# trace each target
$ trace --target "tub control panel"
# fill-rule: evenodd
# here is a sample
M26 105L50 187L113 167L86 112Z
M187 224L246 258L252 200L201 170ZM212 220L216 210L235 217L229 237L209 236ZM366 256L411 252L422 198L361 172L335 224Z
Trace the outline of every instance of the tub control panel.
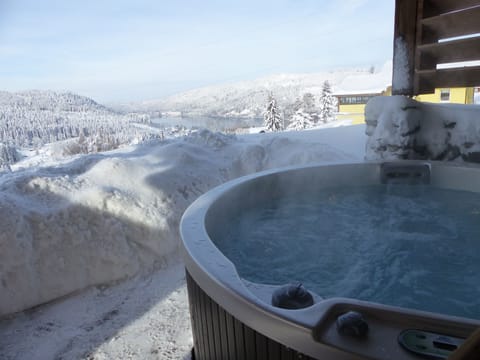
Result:
M430 332L414 329L408 329L401 332L398 339L399 343L406 349L418 355L431 359L432 357L438 359L446 359L457 349L461 346L465 339Z
M351 358L357 359L396 360L446 359L461 346L470 335L480 325L475 321L467 321L463 322L458 319L436 314L431 314L357 301L348 299L344 302L333 302L331 306L313 329L313 337L316 341L337 349L346 354L356 355Z

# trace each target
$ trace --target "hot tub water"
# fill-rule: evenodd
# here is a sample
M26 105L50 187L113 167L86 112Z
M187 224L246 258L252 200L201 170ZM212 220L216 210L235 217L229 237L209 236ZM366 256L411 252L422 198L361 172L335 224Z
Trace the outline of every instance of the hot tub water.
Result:
M324 297L346 297L451 315L480 319L480 195L471 192L444 190L421 185L375 185L349 188L330 188L306 195L289 195L251 209L229 220L227 236L214 239L215 244L235 265L240 276L252 282L274 284L301 282L309 289Z

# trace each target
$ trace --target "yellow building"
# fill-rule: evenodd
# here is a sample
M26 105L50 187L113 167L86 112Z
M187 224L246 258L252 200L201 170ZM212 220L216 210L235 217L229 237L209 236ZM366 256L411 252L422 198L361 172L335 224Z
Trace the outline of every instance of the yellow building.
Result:
M359 124L364 123L364 112L365 106L370 99L374 97L379 96L391 95L391 88L390 86L383 91L377 92L344 94L336 94L338 107L338 112L336 116L336 120L351 120L353 124Z
M336 95L338 102L338 111L336 117L337 120L351 120L353 124L357 124L364 123L364 111L366 103L372 98L382 94L351 94L345 95Z
M466 88L464 87L462 88L446 88L436 89L434 94L423 94L415 96L414 97L415 100L423 102L444 103L469 104L474 104L474 88L470 87Z
M364 123L364 111L366 103L372 98L381 95L391 95L392 63L387 61L378 71L374 71L367 73L364 72L349 74L337 84L333 95L337 97L338 111L336 118L339 120L349 120L354 124Z
M386 90L378 93L373 93L363 94L359 93L349 94L335 94L338 100L338 107L337 120L351 120L353 124L357 124L364 123L364 111L366 103L374 96L385 95L391 95L391 87L389 86ZM476 91L477 88L469 87L465 88L446 88L436 89L434 94L424 94L415 96L414 99L422 102L445 103L468 104L474 104L476 98L480 99L480 96L474 97L474 94L478 94L480 91Z

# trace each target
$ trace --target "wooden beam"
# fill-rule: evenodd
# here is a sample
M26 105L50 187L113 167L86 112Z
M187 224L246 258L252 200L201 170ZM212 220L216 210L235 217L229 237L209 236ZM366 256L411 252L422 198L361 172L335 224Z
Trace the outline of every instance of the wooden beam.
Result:
M425 0L417 1L417 6L416 29L416 38L415 59L414 70L422 68L435 69L436 67L435 59L427 55L422 57L420 51L418 51L418 44L422 44L421 43L423 36L423 28L421 24L421 19L422 19L426 4L425 5ZM420 85L419 82L419 78L414 71L413 80L413 95L419 94L418 93Z
M417 9L418 1L424 0L396 0L395 21L394 43L393 66L392 91L392 95L413 95L414 89L415 47L416 49L416 31Z
M425 0L425 12L423 13L423 17L431 17L436 16L450 12L468 8L471 7L480 5L480 0Z
M431 93L435 88L448 87L469 87L478 86L480 83L480 66L476 66L474 67L470 67L435 70L421 70L416 72L416 74L419 78L419 93Z
M480 33L480 6L475 7L436 16L425 18L420 21L425 31L422 40L422 44L436 42L437 39L442 39L473 34Z
M476 37L474 38L464 39L453 41L423 45L419 45L418 49L420 54L420 60L416 67L417 70L435 69L437 64L453 62L471 61L480 60L480 37Z

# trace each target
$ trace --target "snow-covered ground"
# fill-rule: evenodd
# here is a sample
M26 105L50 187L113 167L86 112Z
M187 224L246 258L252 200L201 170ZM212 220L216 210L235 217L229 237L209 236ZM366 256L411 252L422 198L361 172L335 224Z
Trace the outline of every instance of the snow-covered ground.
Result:
M253 172L271 168L312 163L359 160L363 159L366 139L364 125L333 127L329 128L305 131L231 136L200 131L182 139L160 142L99 154L79 156L61 163L46 159L41 152L34 158L15 164L15 171L0 177L0 313L0 359L187 359L192 345L183 269L179 253L178 221L186 207L201 194L224 181ZM7 315L33 306L37 307L12 315Z

